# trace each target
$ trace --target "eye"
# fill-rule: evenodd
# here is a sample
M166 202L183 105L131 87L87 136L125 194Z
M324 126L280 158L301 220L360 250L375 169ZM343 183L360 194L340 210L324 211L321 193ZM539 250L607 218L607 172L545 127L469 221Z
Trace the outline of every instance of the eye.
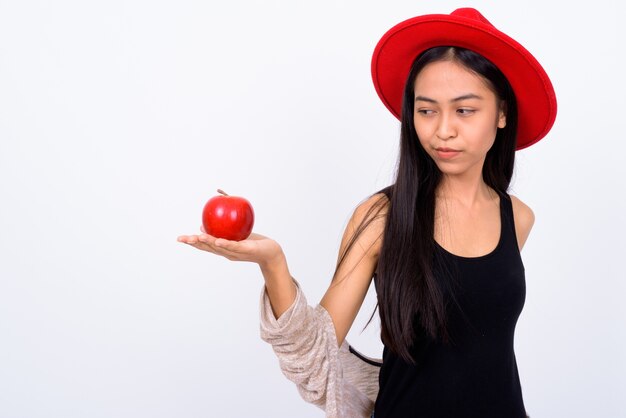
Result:
M427 109L420 109L416 111L418 112L416 113L426 116L432 115L434 112L433 110Z
M472 109L468 109L462 108L463 109L459 109L456 111L462 115L469 115L474 113L476 111Z

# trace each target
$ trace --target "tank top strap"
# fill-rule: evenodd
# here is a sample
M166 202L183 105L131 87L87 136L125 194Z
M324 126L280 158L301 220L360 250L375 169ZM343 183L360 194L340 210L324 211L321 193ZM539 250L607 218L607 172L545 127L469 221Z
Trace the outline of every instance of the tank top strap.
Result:
M509 250L513 250L519 254L519 248L517 240L513 210L511 196L507 193L500 196L501 202L500 206L501 208L501 222L502 246Z

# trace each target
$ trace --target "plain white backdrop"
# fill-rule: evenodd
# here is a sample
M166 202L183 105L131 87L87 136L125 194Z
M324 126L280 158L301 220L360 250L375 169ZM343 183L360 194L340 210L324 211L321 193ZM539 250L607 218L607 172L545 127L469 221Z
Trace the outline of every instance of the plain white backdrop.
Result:
M150 1L146 0L70 1L0 0L0 418L322 417L321 410L304 403L280 371L272 349L259 338L258 309L263 277L255 264L232 262L175 242L178 235L198 232L202 207L218 188L250 199L256 211L255 231L275 238L284 248L292 274L300 281L311 305L319 301L330 281L345 223L360 201L391 182L397 153L399 125L380 102L370 80L370 58L375 44L386 30L404 19L426 13L448 13L463 5L477 7L493 24L525 45L539 60L553 80L560 108L554 128L543 141L518 153L511 191L535 210L536 223L522 254L526 268L527 300L516 331L516 351L527 410L532 417L625 417L626 352L624 155L624 25L613 1L599 0L583 7L536 0L520 2L314 1ZM360 332L375 305L371 293L347 339L371 357L382 355L377 322Z

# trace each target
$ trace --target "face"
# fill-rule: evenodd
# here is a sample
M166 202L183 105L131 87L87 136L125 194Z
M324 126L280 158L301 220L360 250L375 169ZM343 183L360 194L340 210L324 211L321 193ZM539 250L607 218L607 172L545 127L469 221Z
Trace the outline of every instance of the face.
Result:
M426 65L418 75L414 85L414 126L422 146L444 174L457 175L468 173L481 174L486 154L493 144L496 136L497 128L503 128L507 120L496 95L489 87L486 80L453 61L438 61Z

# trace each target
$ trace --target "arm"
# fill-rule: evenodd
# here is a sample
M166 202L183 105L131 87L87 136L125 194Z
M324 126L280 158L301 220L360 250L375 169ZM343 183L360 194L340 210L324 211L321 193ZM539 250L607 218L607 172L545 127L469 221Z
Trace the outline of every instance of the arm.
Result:
M222 256L232 261L242 261L253 262L258 264L265 278L266 289L271 299L274 316L279 317L292 304L296 295L296 289L289 272L284 254L279 244L272 239L253 232L247 239L240 241L234 241L218 238L204 233L199 235L183 235L178 237L178 241L192 246L198 249Z
M376 201L381 202L379 196L370 199L358 207L349 222L342 239L338 261L343 258L321 303L315 307L309 306L299 286L295 283L296 294L293 303L279 316L274 315L276 308L266 286L261 297L261 337L272 346L278 358L283 374L295 383L303 399L324 409L328 417L343 417L370 416L378 385L378 371L360 360L354 360L348 351L345 337L359 310L373 276L380 246L384 220L382 216L374 218L370 209L375 209ZM368 219L374 219L353 242L350 250L346 252L361 222ZM267 284L279 279L269 274L265 278Z
M344 232L338 257L338 264L341 263L335 274L329 287L320 303L328 312L333 319L338 345L341 346L358 313L366 295L375 271L382 240L385 219L387 199L384 195L375 195L357 207ZM347 253L345 252L364 221L372 221L361 232ZM382 209L379 214L375 216L377 209ZM385 207L379 208L382 203Z
M535 218L533 211L524 203L516 197L511 195L512 205L513 207L515 227L519 250L521 251L529 235L534 224Z
M251 234L248 239L239 242L215 238L207 234L180 236L179 241L226 258L232 261L246 261L258 263L265 280L261 302L261 337L271 345L278 357L283 373L294 382L303 398L325 410L327 417L369 417L378 387L376 368L359 367L349 353L344 339L362 303L372 278L381 242L387 198L381 193L365 201L356 209L345 230L339 254L340 265L322 302L314 308L308 305L297 283L290 275L282 249L275 241L256 233ZM359 228L364 220L369 223L366 228Z
M384 217L388 200L384 194L380 193L370 198L357 208L348 223L343 236L339 254L339 259L346 255L334 276L330 286L321 303L331 315L337 329L338 343L341 345L362 303L374 273L384 227ZM226 258L232 261L245 261L258 263L265 280L265 286L275 317L279 318L294 302L296 295L296 290L282 249L276 241L254 232L244 241L232 241L215 237L204 233L199 235L183 235L178 237L178 241ZM364 220L371 221L362 231L358 230ZM358 234L354 243L350 242Z
M280 256L273 262L259 264L260 268L265 280L265 289L272 307L272 312L275 318L280 318L294 302L296 297L296 286L288 269L287 262L281 250Z
M379 251L381 246L385 212L381 211L378 217L374 217L375 212L386 199L385 195L375 195L357 207L348 223L343 235L338 258L339 267L336 272L329 287L320 303L331 316L335 329L338 346L342 344L365 298L375 270ZM275 317L279 318L294 302L296 295L296 288L288 269L286 259L282 253L269 262L259 264L265 280L265 288ZM372 221L358 235L355 241L351 243L363 221Z

